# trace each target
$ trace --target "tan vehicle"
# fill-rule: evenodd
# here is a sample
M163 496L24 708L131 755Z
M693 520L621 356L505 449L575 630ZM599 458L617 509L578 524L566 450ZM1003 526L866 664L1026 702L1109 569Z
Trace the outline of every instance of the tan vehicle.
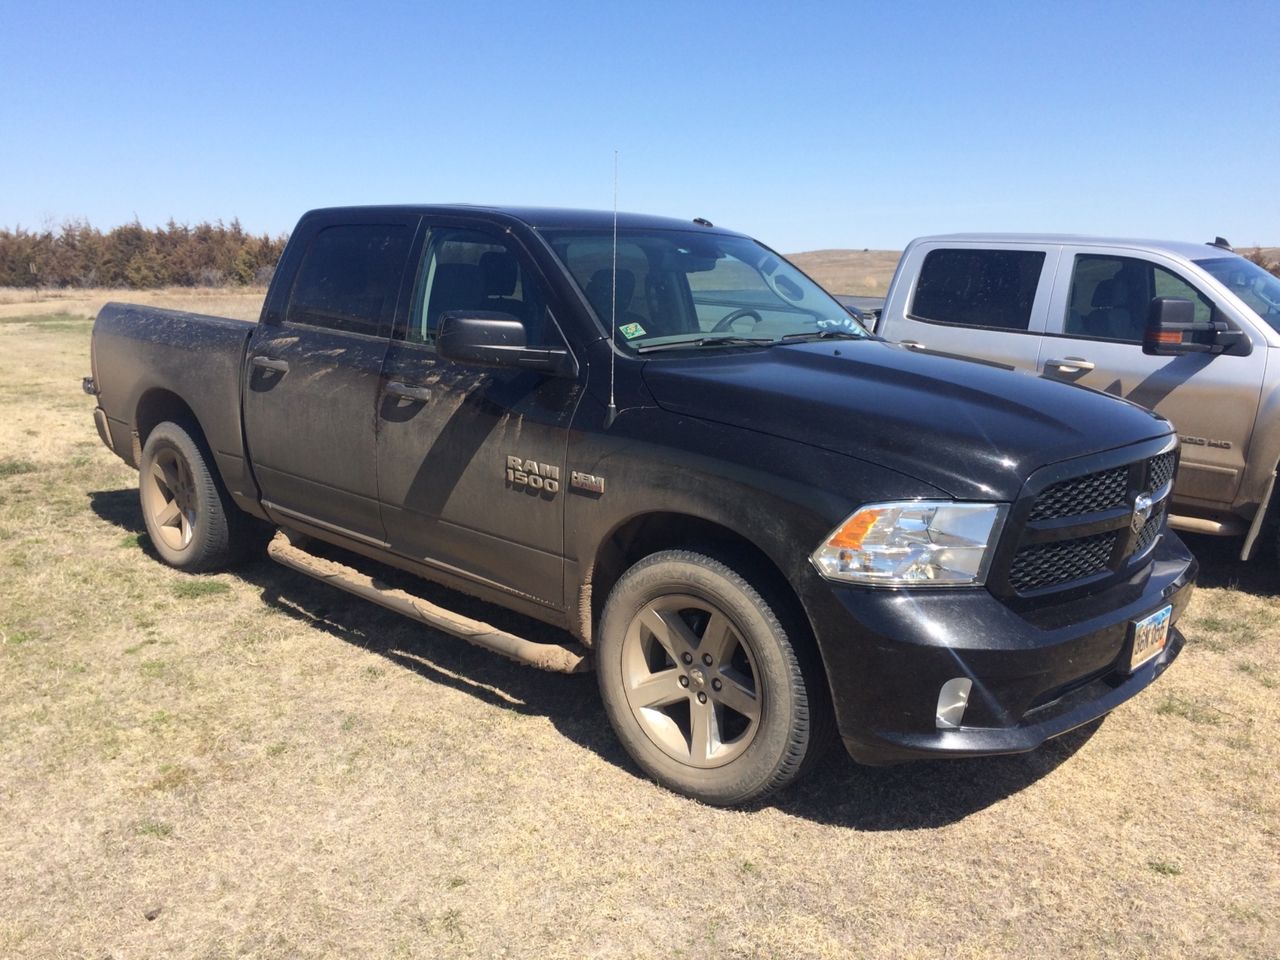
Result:
M983 359L1123 397L1159 412L1174 423L1183 445L1170 524L1180 530L1242 538L1241 558L1248 559L1275 522L1274 486L1280 447L1280 280L1230 249L1224 240L1203 244L1042 235L950 235L913 240L901 258L875 332L916 349Z

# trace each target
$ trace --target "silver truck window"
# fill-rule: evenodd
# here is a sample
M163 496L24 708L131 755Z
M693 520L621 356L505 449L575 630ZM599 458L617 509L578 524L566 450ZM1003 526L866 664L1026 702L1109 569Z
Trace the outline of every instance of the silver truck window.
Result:
M411 230L403 224L343 224L321 229L312 240L299 267L290 295L285 321L347 332L376 335L390 326L412 236Z
M1103 255L1082 254L1075 257L1071 287L1064 330L1067 335L1141 344L1152 298L1173 297L1191 300L1195 305L1195 321L1208 322L1213 316L1213 303L1182 277L1147 260Z
M932 322L1025 331L1029 328L1032 309L1045 258L1044 251L972 249L939 249L928 252L921 268L910 310L911 318Z
M442 313L466 310L507 313L519 319L525 327L527 345L537 347L564 345L562 339L547 315L546 297L539 282L529 273L522 260L504 238L479 231L466 229L437 229L432 232L417 279L407 334L409 342L433 343Z

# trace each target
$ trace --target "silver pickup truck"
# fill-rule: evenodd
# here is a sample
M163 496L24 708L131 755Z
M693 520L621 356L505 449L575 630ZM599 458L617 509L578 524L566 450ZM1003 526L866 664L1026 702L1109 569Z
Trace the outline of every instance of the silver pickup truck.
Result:
M1202 244L1056 235L967 235L931 236L914 240L902 255L875 328L880 335L917 349L986 360L1123 397L1159 412L1173 422L1184 446L1170 522L1176 529L1243 538L1241 556L1248 560L1280 514L1272 500L1280 445L1280 280L1232 250L1223 240Z

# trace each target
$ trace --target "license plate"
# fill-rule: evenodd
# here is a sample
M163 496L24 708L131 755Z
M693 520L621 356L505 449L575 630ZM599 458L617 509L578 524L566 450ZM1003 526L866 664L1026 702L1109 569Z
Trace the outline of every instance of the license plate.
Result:
M1172 611L1172 606L1166 606L1160 610L1134 623L1132 651L1129 670L1133 671L1160 653L1167 643Z

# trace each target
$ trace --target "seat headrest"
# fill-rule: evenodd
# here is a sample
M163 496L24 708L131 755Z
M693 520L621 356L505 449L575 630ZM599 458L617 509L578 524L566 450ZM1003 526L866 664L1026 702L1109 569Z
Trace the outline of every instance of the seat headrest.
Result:
M489 297L511 297L514 293L518 277L518 264L514 255L506 251L488 251L480 257L479 268L482 275L485 295Z
M613 270L605 268L595 271L587 285L585 294L601 320L607 323L611 316L609 304L611 290L613 286ZM617 269L617 286L615 300L616 312L619 317L626 312L634 295L636 280L634 272L624 269Z
M1095 308L1108 308L1121 307L1127 304L1128 294L1127 287L1120 279L1112 278L1098 282L1091 299L1091 306Z
M430 297L429 312L432 318L443 312L480 309L484 296L479 266L473 264L459 263L443 263L436 267Z

